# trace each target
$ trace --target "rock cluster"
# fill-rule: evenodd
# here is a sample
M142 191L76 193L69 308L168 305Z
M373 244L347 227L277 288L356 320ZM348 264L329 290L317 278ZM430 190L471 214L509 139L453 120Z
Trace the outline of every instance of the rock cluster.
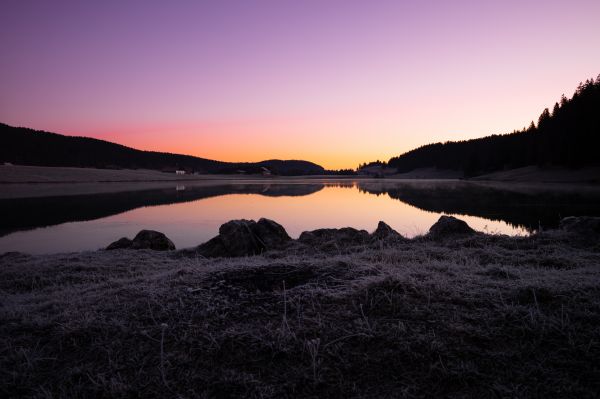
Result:
M298 242L317 249L326 251L359 246L372 245L377 243L392 244L407 240L381 220L376 230L371 234L364 230L359 230L349 227L337 229L321 229L303 232L299 237Z
M373 233L348 227L338 229L328 228L303 232L297 240L292 240L281 225L269 219L261 218L258 222L251 220L232 220L222 225L217 236L193 249L188 249L177 252L182 256L198 255L206 257L234 257L258 255L270 250L279 250L293 247L297 249L310 249L322 251L347 251L366 246L395 245L408 240L381 220ZM147 249L159 251L175 250L174 243L161 232L150 230L142 230L132 240L124 237L110 244L106 250L127 249ZM566 217L560 221L560 231L567 233L567 237L578 242L597 242L600 235L600 217ZM438 240L465 237L479 234L465 222L454 217L445 215L440 217L423 238Z
M346 250L351 248L378 245L392 245L407 241L404 237L380 220L376 229L371 235L366 230L359 230L349 227L337 229L329 228L303 232L297 240L292 240L285 230L280 224L262 217L258 222L244 219L230 221L220 226L218 235L193 249L181 251L181 255L198 255L206 257L234 257L258 255L270 250L283 249L293 241L301 247L314 249L322 251L331 251ZM174 250L176 246L162 233L150 230L141 230L133 240L124 237L110 244L106 249L110 250L121 249L148 249L160 251ZM432 226L426 237L437 239L475 234L473 230L463 221L450 216L441 216L437 222ZM580 224L566 224L569 228L574 228ZM597 226L590 222L587 222L586 226Z

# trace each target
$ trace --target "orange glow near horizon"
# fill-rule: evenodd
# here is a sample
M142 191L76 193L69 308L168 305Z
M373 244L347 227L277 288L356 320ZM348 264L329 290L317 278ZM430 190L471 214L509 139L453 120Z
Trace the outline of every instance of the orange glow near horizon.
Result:
M28 1L8 2L0 33L4 58L0 78L0 122L63 134L96 137L140 149L187 154L217 160L243 162L271 159L304 159L329 169L352 168L363 162L387 159L428 143L507 133L527 126L564 94L570 97L578 83L599 74L600 47L599 0L482 2L473 0L426 2L393 1L369 2L328 1L324 2L275 1L258 4L251 2L185 2L176 7L168 2L149 2L143 6L127 2L89 2L67 0L33 7Z
M423 94L410 98L399 97L390 99L391 103L367 102L316 109L289 111L279 110L277 115L243 116L241 110L230 110L231 117L197 119L187 116L176 123L170 118L156 118L142 123L148 112L142 112L139 118L130 118L117 124L109 121L97 120L93 129L87 121L72 120L68 124L61 123L27 126L69 135L95 137L142 150L176 153L229 162L254 162L271 159L294 159L310 161L329 169L355 169L360 163L378 160L386 161L405 152L429 143L476 138L492 134L505 134L524 127L537 118L544 107L549 107L553 100L558 100L561 92L571 93L575 85L573 81L565 78L555 87L542 80L529 83L528 94L515 97L515 86L488 88L483 81L471 82L471 88L461 88L463 95L449 98ZM484 99L474 102L473 98Z
M107 126L91 130L78 126L69 127L63 134L89 136L110 141L142 150L176 153L229 162L254 162L271 159L296 159L314 162L328 169L355 169L360 163L378 160L383 161L425 144L440 141L469 139L491 134L507 133L525 126L537 116L528 115L528 109L541 108L533 104L542 101L539 97L527 99L528 105L512 111L517 116L510 119L504 117L507 108L489 108L485 102L474 105L461 100L445 106L440 100L424 98L413 103L396 107L372 106L349 107L329 112L315 112L284 117L242 118L221 121L178 123L159 122L145 125L129 123L122 127ZM432 113L426 105L433 106L436 112Z

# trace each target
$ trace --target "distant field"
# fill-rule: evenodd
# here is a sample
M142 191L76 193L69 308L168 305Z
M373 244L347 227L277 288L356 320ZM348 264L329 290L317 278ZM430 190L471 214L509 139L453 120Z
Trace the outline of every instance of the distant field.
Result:
M83 168L61 167L17 166L3 166L0 166L0 183L52 183L59 182L63 183L76 182L103 182L138 181L182 181L202 178L206 180L207 176L191 175L179 175L151 170L122 170Z
M91 194L143 190L181 185L212 185L225 181L233 183L240 181L247 183L254 181L262 183L275 180L280 183L304 181L308 179L315 180L344 180L350 178L356 178L356 176L325 176L321 175L281 177L277 176L266 177L258 175L178 175L150 170L116 170L85 168L22 166L2 166L0 168L0 199Z
M515 182L570 182L574 183L585 182L592 183L590 182L600 183L600 167L590 167L578 169L554 168L541 168L534 166L526 167L491 173L473 178L472 180L485 180Z
M496 172L470 178L467 180L488 181L520 182L577 183L596 183L600 182L600 167L589 167L578 169L570 169L562 167L557 167L541 168L534 165L525 167ZM419 168L409 172L391 175L386 178L403 179L459 179L463 177L463 171L430 168Z
M375 180L367 176L333 176L321 175L284 177L280 176L244 175L178 175L150 170L116 170L85 168L24 166L4 166L0 167L0 199L89 194L143 190L181 185L210 185L225 181L233 182L242 181L246 183L254 181L262 183L272 181L280 183L294 183L309 180L313 181L362 180L377 181L381 182L399 180L438 180L459 179L456 172L431 169L420 169L407 173L388 176L384 179ZM513 185L518 182L528 185L542 183L576 183L578 187L583 187L578 183L600 183L600 167L576 170L556 169L541 169L534 167L527 167L480 176L469 180Z
M458 179L462 177L463 173L462 171L450 170L431 168L420 168L408 172L391 175L389 175L390 178L401 179Z
M224 174L180 175L152 170L142 169L135 170L127 169L101 169L87 168L28 166L16 165L10 166L0 165L0 184L5 183L82 183L105 182L138 182L173 181L216 180L227 179L231 180L280 179L290 180L307 179L338 179L357 178L357 176L317 175L297 176L264 176L257 174Z

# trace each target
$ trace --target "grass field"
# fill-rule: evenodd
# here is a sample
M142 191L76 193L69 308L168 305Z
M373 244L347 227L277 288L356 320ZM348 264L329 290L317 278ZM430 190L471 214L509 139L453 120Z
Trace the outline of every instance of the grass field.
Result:
M552 232L530 237L479 236L441 242L418 238L390 247L340 249L325 254L300 246L249 258L221 259L185 258L179 254L144 251L101 251L37 257L8 252L0 258L0 394L4 397L142 397L221 398L342 397L346 398L479 397L555 397L592 398L600 395L600 249L596 243L584 247Z
M198 176L192 175L179 175L152 170L103 169L64 167L20 166L22 165L4 166L0 166L0 183L74 183L107 182L160 181L177 181L194 179L198 179Z
M227 175L179 175L150 170L119 170L84 168L49 167L27 166L8 166L0 165L0 199L43 197L94 194L169 188L179 185L192 186L208 186L218 184L243 182L244 183L259 183L272 182L283 183L312 182L321 180L329 182L336 181L345 181L356 176L326 176L322 175L300 176Z

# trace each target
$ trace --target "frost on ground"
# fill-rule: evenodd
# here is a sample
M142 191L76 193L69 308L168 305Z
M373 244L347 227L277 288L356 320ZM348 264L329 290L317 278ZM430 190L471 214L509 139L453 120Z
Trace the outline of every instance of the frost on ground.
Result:
M597 243L574 243L564 235L547 233L525 238L479 235L437 242L426 238L320 252L300 245L264 255L229 259L208 259L147 251L104 251L34 257L11 252L0 258L0 396L5 397L137 397L221 398L342 397L348 398L413 397L598 397L600 391L600 248Z

